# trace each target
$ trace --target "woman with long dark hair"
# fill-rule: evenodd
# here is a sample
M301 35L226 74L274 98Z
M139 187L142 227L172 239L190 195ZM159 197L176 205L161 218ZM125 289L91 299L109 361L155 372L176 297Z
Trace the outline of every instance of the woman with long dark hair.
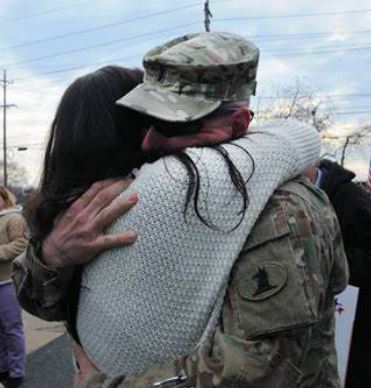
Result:
M55 217L66 208L91 185L99 180L115 177L125 177L135 168L139 167L143 162L143 153L140 148L144 123L140 120L142 116L132 111L119 108L115 103L120 96L124 95L142 82L143 71L128 69L116 66L107 66L87 75L80 77L69 86L62 97L53 121L45 154L44 166L39 193L37 197L38 202L27 208L32 234L32 238L36 241L42 241L51 230Z
M63 95L52 123L44 161L44 167L39 190L29 201L25 211L31 233L31 242L36 248L40 247L51 230L57 216L67 208L93 184L97 181L110 178L129 177L132 170L141 166L144 161L144 153L139 149L145 124L142 116L130 110L120 108L115 104L116 100L142 82L143 72L138 69L129 69L117 66L106 66L96 71L80 77L69 86ZM80 286L81 268L76 269L70 286L66 292L67 326L74 339L79 340L75 328L75 319Z

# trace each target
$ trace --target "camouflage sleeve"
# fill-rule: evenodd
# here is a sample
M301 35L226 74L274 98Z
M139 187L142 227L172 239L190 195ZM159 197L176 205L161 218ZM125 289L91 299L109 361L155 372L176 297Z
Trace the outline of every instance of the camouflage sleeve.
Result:
M223 388L257 387L274 388L295 386L301 375L300 369L280 352L282 348L293 347L291 353L296 351L299 357L305 351L298 338L302 336L304 338L310 335L310 328L302 329L300 335L290 339L286 336L271 338L248 340L223 333L219 327L212 338L196 352L163 365L156 366L142 374L136 374L109 379L104 374L98 373L92 374L84 384L82 388L162 388L176 387L180 388L191 387L204 388L208 387Z
M17 258L13 263L13 271L12 276L15 286L19 302L23 309L36 316L48 321L62 321L66 319L66 304L65 297L66 291L74 273L73 267L61 268L49 267L43 264L37 256L31 243L29 243L26 252Z

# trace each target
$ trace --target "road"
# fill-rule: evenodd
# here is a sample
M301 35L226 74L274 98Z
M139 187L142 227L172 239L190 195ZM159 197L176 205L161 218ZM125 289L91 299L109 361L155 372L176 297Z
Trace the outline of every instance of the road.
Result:
M27 355L26 364L26 369L27 373L22 388L66 388L71 387L73 376L73 367L69 350L69 340L64 334L35 351Z
M70 352L70 345L68 337L64 334L65 332L63 325L56 323L49 323L38 319L24 312L24 318L27 356L26 357L26 377L21 387L24 388L67 388L71 387L74 372Z

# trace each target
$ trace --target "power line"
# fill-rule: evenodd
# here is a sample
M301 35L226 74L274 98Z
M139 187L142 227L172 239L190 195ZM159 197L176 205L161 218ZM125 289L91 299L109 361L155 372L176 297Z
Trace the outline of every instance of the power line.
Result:
M312 44L324 42L332 43L353 42L362 42L362 40L366 35L371 33L371 29L361 35L361 33L355 33L354 35L342 36L341 35L337 36L330 32L326 33L321 33L317 35L293 34L279 34L275 36L270 36L258 38L254 38L248 35L244 35L245 38L249 40L253 40L255 44L261 45L266 43L270 43L275 47L278 43L278 45L283 42L288 44L288 41L311 41ZM304 43L307 45L310 43Z
M335 111L334 112L336 112L338 110L346 108L355 108L359 110L359 111L368 110L369 110L371 105L370 104L364 105L353 105L352 103L351 107L348 103L347 106L337 107Z
M334 112L334 115L337 116L348 115L367 114L371 114L371 110L365 110L363 111L346 111ZM277 118L277 116L271 115L269 116L259 116L258 119L273 119ZM293 114L293 115L289 117L298 118L306 118L306 116L297 115Z
M308 55L327 54L339 52L358 51L370 50L371 46L359 46L355 47L351 46L350 47L344 46L346 47L336 47L333 49L318 50L310 51L291 51L293 52L285 51L266 51L262 53L277 55L283 54L285 57L301 55Z
M85 1L68 6L55 8L50 9L36 12L31 14L25 15L20 16L12 18L0 20L0 24L4 24L6 23L13 22L21 20L39 16L56 12L60 12L69 9L74 8L77 6L85 5L87 4L96 2L102 0L88 0L90 1Z
M47 59L79 52L114 44L144 36L148 36L148 33L140 36L119 39L103 42L99 44L88 46L66 51L33 58L11 63L4 65L8 67L28 63L35 62L40 60ZM265 16L254 16L242 18L229 18L215 19L221 21L229 21L253 19L272 18L280 18L303 17L309 17L321 15L340 14L371 12L371 9L366 9L362 10L358 10L338 12L326 12L320 13L287 15ZM119 23L125 23L151 17L162 14L174 12L199 5L197 2L186 6L174 8L170 10L162 11L155 14L146 15L124 21ZM97 27L97 29L102 28L108 28L108 26L116 25L117 23L112 23L114 24ZM55 39L55 36L50 38L46 38L42 41ZM189 23L186 26L197 24L197 22ZM78 34L82 31L71 34ZM68 36L68 34L58 37ZM180 28L179 26L174 28ZM170 29L165 30L169 31Z
M371 47L369 46L363 46L359 47L349 46L336 47L326 46L329 48L325 50L322 47L320 50L308 52L306 51L296 51L292 52L282 51L263 51L263 53L273 54L277 55L284 54L288 56L297 55L311 55L327 53L332 53L342 51L350 51L369 50ZM114 61L128 60L138 58L137 55L133 55L129 57L110 58L109 60L88 63L90 64L72 66L72 67L63 68L41 73L33 76L19 77L16 79L19 80L30 79L45 75L61 73L80 69L88 67L95 65L111 63ZM149 36L160 33L168 32L177 29L187 27L191 25L198 24L198 22L191 22L183 25L162 30L154 31L114 41L115 43L119 41L132 40L138 38ZM80 49L68 51L69 54L72 51L79 51L87 49L85 48L80 48ZM57 54L53 54L53 56L62 55L62 52ZM363 30L365 32L369 30ZM99 43L99 46L103 45ZM92 46L88 47L92 49ZM107 45L107 41L106 43L104 45Z
M75 49L43 56L20 61L6 64L5 67L16 66L22 64L34 62L39 61L44 59L48 59L84 51L115 44L152 35L155 34L167 32L177 29L183 28L191 25L198 24L197 22L193 22L184 25L147 33L126 38L122 38L110 41L103 42L95 45L87 46ZM309 52L305 51L301 51L285 52L284 50L278 51L268 51L270 50L263 51L263 53L276 54L284 54L288 56L295 55L307 55L338 52L339 51L356 51L369 50L371 46L356 46L358 47L351 46L335 47L334 48L330 47L326 48L326 50L313 51Z
M161 15L165 13L175 12L175 10L190 8L198 3L194 3L190 5L152 14L146 15L136 18L123 20L121 21L86 29L64 34L34 40L0 48L0 52L1 51L26 47L35 45L47 42L61 39L82 34L110 28L123 24L128 23L145 18ZM263 39L276 38L303 39L330 34L332 35L334 31L325 31L323 32L313 32L298 34L276 34L254 35L250 35L249 38ZM371 32L371 30L339 30L341 31L336 31L337 33L366 34ZM193 24L198 24L198 22L194 22Z
M292 51L292 43L288 48L287 44L283 45L279 42L283 42L287 43L287 41L290 37L275 39L271 38L259 40L255 40L255 43L259 45L263 54L266 53L286 53L309 52L308 50L334 50L341 49L339 50L350 49L357 49L357 50L361 47L367 47L365 46L359 46L370 42L357 41L359 40L353 41L353 40L347 44L343 44L343 41L339 41L337 40L332 42L327 40L326 41L326 37L321 38L313 37L301 37L297 38L293 35L290 39L310 39L313 41L310 43L303 44L299 47L306 50L299 51ZM332 43L329 45L323 45L323 43ZM263 42L268 42L269 46L266 44ZM248 39L248 36L243 36ZM328 36L329 39L332 36ZM300 46L295 46L296 48Z
M361 94L363 93L357 94L352 94L354 93L350 94L325 94L316 96L316 97L323 98L370 98L371 94ZM257 98L270 100L279 99L291 99L295 96L256 96ZM309 98L313 96L309 95L301 95L303 96L298 96L299 100L301 98Z
M37 77L45 75L55 74L77 70L95 65L108 64L114 61L118 61L136 59L141 59L141 54L143 53L140 53L129 56L115 58L111 58L107 60L102 61L98 61L83 65L77 65L63 68L41 73L33 76L17 77L16 80L19 81L27 79L37 78ZM126 38L120 39L119 41L133 40L133 39L150 36L161 33L172 31L176 29L184 28L199 23L197 22L189 23L175 27L169 28L167 29L154 31Z
M114 58L107 61L94 62L84 65L78 65L70 67L58 69L42 73L35 76L30 76L18 78L18 80L33 78L44 75L54 74L76 70L88 67L97 64L102 64L117 60L133 59L137 56L131 56L129 57ZM362 47L334 47L334 49L330 48L326 51L324 50L308 52L284 52L286 51L274 52L266 51L267 53L292 55L296 55L305 54L305 55L318 54L350 50L368 50L370 46ZM198 24L198 22L194 22L192 23L188 23L183 25L162 30L154 31L138 35L117 40L111 42L113 44L127 40L131 40L148 36L160 33L168 32L177 29L187 27L191 25ZM65 55L68 53L80 51L109 44L110 42L106 42L98 45L90 46L68 51L63 53L57 53L50 56L45 56L48 58L61 55ZM294 36L297 34L272 34L270 35L255 35L255 37L284 36L292 35ZM22 63L44 59L46 57L41 57L23 61ZM366 33L371 32L371 30L358 30L359 33ZM312 33L302 34L300 35L315 34L322 34L323 32L318 33Z
M335 15L358 14L358 13L362 14L371 12L371 9L362 9L364 10L359 10L337 11L331 11L311 13L288 14L284 15L273 15L257 16L239 17L235 17L217 18L213 20L220 22L221 21L230 21L251 20L274 19L298 18L317 17Z
M18 16L13 18L4 19L0 20L0 24L6 24L4 23L14 22L19 20L28 19L39 16L52 13L59 12L70 9L77 7L75 6L80 6L100 1L102 0L87 0L89 1L84 1L77 3L72 4L68 6L53 8L45 10L38 11L30 14ZM225 1L223 0L217 0L213 2L216 3L222 3ZM228 1L236 3L238 3L242 1L230 0Z
M346 115L363 114L371 114L371 110L365 110L363 111L347 111L339 112L335 112L335 115Z
M29 76L18 78L16 78L16 81L21 81L23 80L36 78L41 76L55 74L72 71L81 69L89 67L95 65L101 65L103 64L112 63L112 61L119 61L135 59L139 58L139 54L137 54L130 56L126 57L122 57L114 59L111 59L107 61L101 61L88 64L75 66L64 68L42 73L33 76Z
M366 34L371 33L371 30L367 29L368 30L350 30L322 31L302 33L286 34L288 33L282 34L271 34L249 35L245 35L246 38L262 39L283 38L288 39L292 38L302 39L318 37L329 35L329 36L333 36L335 32L339 34Z
M133 36L129 37L112 40L89 46L86 46L71 50L33 58L7 64L2 66L16 66L22 64L34 62L45 59L48 59L56 57L89 50L119 43L140 38L146 37L161 33L172 31L178 29L184 28L193 25L198 24L198 22L194 22L174 27L161 30L154 31Z
M194 3L189 5L161 12L159 12L131 19L128 19L108 24L68 33L45 38L38 39L13 45L11 46L1 47L0 50L1 51L26 47L35 45L51 41L62 39L69 37L105 29L107 29L123 24L151 17L153 17L177 11L178 10L185 9L193 7L199 3ZM258 39L263 38L275 38L280 37L292 39L301 37L302 39L306 39L310 36L319 36L329 34L333 34L333 31L326 32L315 32L299 34L278 34L256 35L252 35L248 37ZM336 31L342 33L350 33L355 34L370 33L371 30L347 30L349 31L343 30L345 31ZM193 24L198 24L198 22L194 22Z
M288 52L284 50L278 51L263 51L263 53L276 55L285 54L280 56L283 57L287 56L287 57L299 55L309 55L328 54L347 51L359 51L370 50L371 46L349 47L336 47L333 49L320 50L310 51L298 51ZM19 80L30 79L40 77L46 75L56 74L80 69L88 67L94 65L102 64L111 63L116 60L117 61L138 58L137 55L132 55L134 56L112 59L107 61L93 62L89 64L63 68L51 71L38 74L34 76L30 76L18 78L16 79Z
M287 57L293 56L304 55L310 55L327 54L339 52L350 51L361 51L370 50L371 46L362 46L358 47L338 47L333 49L310 51L311 52L301 51L285 52L284 50L278 51L263 51L263 54L269 54ZM48 75L66 72L80 69L88 67L94 65L111 63L113 61L125 60L137 58L137 55L132 55L134 56L121 58L111 59L107 61L95 62L86 65L63 68L48 72L40 73L34 76L28 76L20 78L17 78L18 82L20 80L36 78L44 75Z
M81 30L73 32L35 40L14 45L0 48L0 51L30 46L46 42L62 39L69 37L87 33L96 31L111 28L120 25L136 21L158 16L175 12L186 9L193 8L200 3L193 3L191 4L166 10L137 17L99 26Z

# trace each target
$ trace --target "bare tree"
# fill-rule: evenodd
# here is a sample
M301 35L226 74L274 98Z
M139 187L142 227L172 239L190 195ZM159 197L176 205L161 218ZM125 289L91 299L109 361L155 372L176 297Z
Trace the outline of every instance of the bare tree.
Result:
M8 171L8 177L9 185L12 186L19 186L24 187L28 185L28 177L26 169L15 162L9 162L7 167ZM2 171L3 165L2 161L0 161L0 171ZM0 180L1 184L3 184L3 177L1 177Z
M322 137L323 140L328 140L333 142L337 142L341 144L335 151L335 155L340 153L340 158L339 156L341 166L344 166L347 151L350 146L371 144L371 124L363 124L365 125L358 126L352 129L349 133L341 135L333 134L327 134Z
M275 118L288 118L292 117L311 124L320 132L328 128L332 123L332 108L331 100L327 97L321 95L318 90L314 90L311 86L300 80L296 80L293 84L276 87L272 95L268 97L258 97L258 102L259 108L257 113L258 119Z
M354 124L346 134L337 132L338 123L334 120L334 115L333 104L330 97L324 95L302 80L298 79L292 83L284 86L280 85L276 86L273 92L268 96L257 96L256 116L258 120L277 118L294 118L300 121L312 124L321 134L322 141L328 145L324 147L327 154L336 159L343 166L347 156L347 152L351 146L371 144L371 124L367 123L362 125L358 125Z

